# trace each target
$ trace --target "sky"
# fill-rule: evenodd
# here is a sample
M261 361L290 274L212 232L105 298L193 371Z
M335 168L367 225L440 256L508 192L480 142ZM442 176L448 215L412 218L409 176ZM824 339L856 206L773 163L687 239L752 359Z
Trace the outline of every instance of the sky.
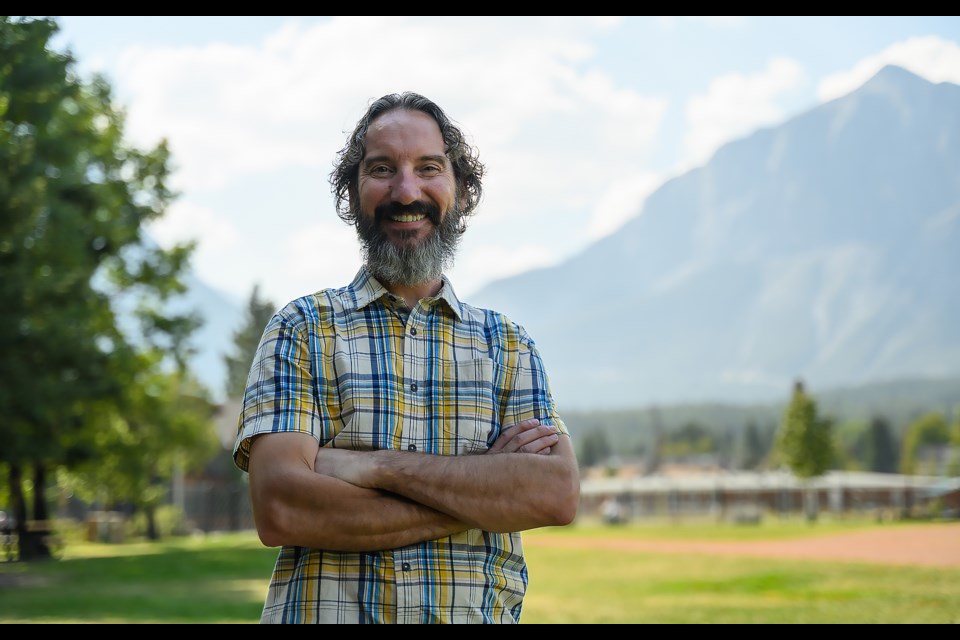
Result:
M560 264L643 211L643 200L667 180L705 163L722 144L778 124L857 88L885 64L897 64L933 82L960 82L960 17L956 16L674 16L406 16L54 16L61 28L51 45L76 57L75 69L85 80L102 73L113 87L115 104L126 111L126 142L144 150L166 139L172 152L172 186L179 194L164 216L147 229L160 244L196 240L192 266L198 278L244 305L257 285L260 295L278 307L299 296L349 283L362 263L355 231L336 216L328 180L337 151L374 98L411 89L433 100L464 130L486 168L483 198L447 275L464 301L489 282L530 269Z

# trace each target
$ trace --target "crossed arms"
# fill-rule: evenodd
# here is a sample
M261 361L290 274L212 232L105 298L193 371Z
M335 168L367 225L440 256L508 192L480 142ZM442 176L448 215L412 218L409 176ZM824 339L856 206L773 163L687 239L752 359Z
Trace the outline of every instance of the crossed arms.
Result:
M321 447L310 434L280 433L260 435L251 442L249 475L254 517L260 538L266 546L292 545L340 551L373 551L394 548L450 535L473 527L495 532L511 532L546 526L563 526L573 521L579 502L579 473L569 436L556 434L554 428L530 419L504 429L494 445L483 455L447 456L389 450L357 451Z

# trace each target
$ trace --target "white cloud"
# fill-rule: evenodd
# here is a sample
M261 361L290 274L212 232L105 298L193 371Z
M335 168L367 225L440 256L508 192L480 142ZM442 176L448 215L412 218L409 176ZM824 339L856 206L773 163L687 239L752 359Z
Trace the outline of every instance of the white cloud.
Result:
M282 298L275 301L281 304L300 296L325 288L346 286L353 279L361 263L358 239L353 228L334 217L331 221L319 222L290 233L286 236L284 245L285 257L275 263L261 265L262 275L258 278L273 291L279 291Z
M192 203L186 199L173 202L162 217L148 223L147 229L151 236L163 247L169 247L176 243L203 239L204 248L218 251L232 248L239 242L240 236L235 226L219 216L211 209Z
M457 259L455 267L450 271L450 278L459 296L469 296L484 284L493 280L508 277L536 268L552 266L567 256L562 256L545 245L536 243L522 243L520 244L483 244L468 252L463 252Z
M890 64L900 66L935 83L944 82L960 83L960 45L936 36L917 36L894 44L875 55L862 59L852 69L827 76L818 84L817 95L821 102L832 100L855 90L885 66Z
M522 221L547 211L565 223L533 232L542 245L569 252L583 240L595 202L614 203L600 212L608 228L628 214L630 204L617 202L636 193L638 206L644 189L622 187L639 174L655 143L668 105L663 98L647 96L620 85L591 65L596 38L622 22L619 18L547 17L379 17L345 16L307 25L292 21L259 42L241 46L216 42L203 46L126 49L115 72L130 98L126 132L136 145L154 145L162 136L169 139L174 163L173 186L184 193L214 195L221 189L236 194L265 192L278 175L316 175L316 200L307 206L349 236L336 247L320 241L330 233L320 227L298 234L293 260L285 252L285 229L305 225L281 206L267 225L250 222L263 214L234 207L228 215L241 226L232 252L247 261L238 265L217 246L217 238L204 233L194 264L217 266L217 274L202 273L207 280L245 297L252 281L263 280L264 293L279 298L315 290L318 283L346 283L358 264L354 233L335 217L326 178L337 150L371 99L389 92L413 89L436 100L466 130L488 168L482 209L486 221L510 220L512 233L531 234ZM457 270L478 280L491 276L487 254L464 246ZM477 246L500 243L504 228L498 223L471 230ZM513 267L511 273L545 260L542 247ZM340 251L351 268L341 269L328 258ZM306 246L307 238L318 239L320 250Z
M784 58L771 59L763 72L751 75L731 74L718 77L711 82L706 94L696 96L689 101L686 111L689 126L684 141L689 154L698 164L707 160L719 147L735 138L745 135L760 127L774 125L783 120L785 116L784 110L777 105L777 99L783 94L800 86L805 76L802 66L795 60Z
M645 199L665 181L663 175L651 173L641 173L641 174L620 180L610 185L609 189L603 194L591 212L591 219L587 232L589 237L593 240L612 233L628 220L641 212Z

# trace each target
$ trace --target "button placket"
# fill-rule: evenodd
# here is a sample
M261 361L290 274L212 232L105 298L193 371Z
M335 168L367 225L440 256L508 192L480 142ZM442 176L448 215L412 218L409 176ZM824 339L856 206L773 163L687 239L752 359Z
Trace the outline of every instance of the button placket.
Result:
M425 355L427 343L425 330L423 308L418 304L407 317L404 340L404 363L407 405L410 419L405 421L402 447L411 452L418 451L423 436L422 432L423 405L425 401L428 367L423 364Z

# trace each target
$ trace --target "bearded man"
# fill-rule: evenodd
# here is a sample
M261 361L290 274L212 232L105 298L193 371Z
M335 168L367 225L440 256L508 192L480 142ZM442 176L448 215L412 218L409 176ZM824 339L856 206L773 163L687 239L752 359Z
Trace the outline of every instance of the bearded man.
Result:
M249 373L233 456L239 468L248 472L254 518L261 543L279 550L262 613L263 623L518 623L529 579L520 532L537 527L566 525L574 521L579 503L579 471L566 425L557 412L540 355L524 328L497 311L477 308L459 300L444 272L452 263L460 237L481 199L484 167L462 132L434 102L416 93L389 94L372 102L338 155L330 180L339 216L356 227L364 263L349 286L324 289L286 304L267 324Z

